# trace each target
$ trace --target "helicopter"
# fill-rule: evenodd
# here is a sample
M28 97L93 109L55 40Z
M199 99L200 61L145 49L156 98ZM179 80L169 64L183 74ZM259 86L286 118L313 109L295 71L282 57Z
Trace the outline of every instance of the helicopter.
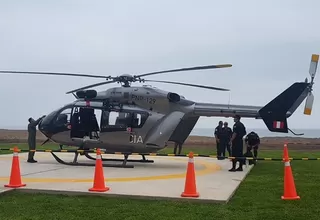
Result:
M232 67L231 64L200 66L153 72L137 75L124 74L119 76L108 76L68 73L42 72L14 71L0 71L0 73L53 75L81 77L101 78L105 81L69 91L65 94L73 94L76 100L57 109L44 117L38 125L38 130L48 138L43 144L52 141L61 145L78 147L79 150L88 150L98 148L110 152L124 152L124 159L101 159L105 161L121 161L122 165L112 164L106 164L102 166L117 167L133 167L126 162L134 162L153 163L152 159L148 161L143 154L155 153L167 147L169 141L183 143L189 135L200 117L233 117L237 115L244 118L262 119L269 131L274 132L288 133L288 131L295 133L288 128L287 119L292 115L306 98L304 114L311 115L314 97L312 91L319 58L318 54L312 54L309 72L312 81L296 82L264 106L237 105L225 104L202 103L187 99L182 95L175 92L167 91L151 86L130 86L135 82L154 82L181 85L220 91L229 91L229 89L209 86L177 82L156 80L149 80L142 78L151 75L173 72L215 69ZM73 162L65 162L51 151L54 158L60 163L68 165L85 166L95 164L81 163L77 162L79 153L76 152ZM91 88L112 83L120 83L121 87L114 87L99 92ZM128 156L135 153L142 154L142 160L128 160ZM81 153L89 159L95 160L88 152ZM95 117L98 113L102 114L100 118Z

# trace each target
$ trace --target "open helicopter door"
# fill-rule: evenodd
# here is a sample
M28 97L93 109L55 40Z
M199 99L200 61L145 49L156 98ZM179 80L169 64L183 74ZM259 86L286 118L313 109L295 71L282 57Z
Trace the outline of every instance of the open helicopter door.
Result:
M70 134L71 138L81 138L88 137L91 139L99 139L99 132L100 130L98 122L96 117L95 110L97 110L98 109L83 107L74 107L72 111L71 121L70 122L71 126L71 130Z

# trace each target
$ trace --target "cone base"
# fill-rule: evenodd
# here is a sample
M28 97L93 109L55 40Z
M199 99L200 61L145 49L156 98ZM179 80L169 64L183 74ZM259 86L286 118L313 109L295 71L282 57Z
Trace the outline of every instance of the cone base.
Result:
M7 184L5 185L4 186L4 187L17 188L26 186L26 184L16 184L18 185L12 184Z
M181 197L199 197L199 193L198 192L194 193L187 193L183 192L181 195Z
M108 187L107 187L100 189L94 188L90 188L89 191L94 192L105 192L110 190L110 188Z
M281 199L284 200L299 200L300 198L300 196L296 196L290 197L281 196Z

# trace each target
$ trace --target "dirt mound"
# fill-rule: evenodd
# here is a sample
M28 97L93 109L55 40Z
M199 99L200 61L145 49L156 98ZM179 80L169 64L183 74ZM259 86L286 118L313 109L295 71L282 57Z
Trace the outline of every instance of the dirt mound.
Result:
M0 129L0 142L5 143L15 143L26 142L28 137L28 133L27 130L14 130ZM37 133L37 141L42 141L46 140L46 138L42 133L38 132Z

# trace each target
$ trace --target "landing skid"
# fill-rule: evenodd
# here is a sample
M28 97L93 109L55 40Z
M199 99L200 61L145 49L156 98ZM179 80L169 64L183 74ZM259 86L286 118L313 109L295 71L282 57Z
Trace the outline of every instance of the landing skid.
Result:
M134 168L134 166L132 165L127 165L127 162L131 162L150 163L154 163L154 161L152 160L146 160L145 156L143 154L142 156L142 160L128 160L129 155L124 155L124 159L108 159L102 158L102 161L113 161L122 162L122 164L102 164L103 167L107 167L126 168ZM58 163L65 165L74 166L95 166L95 164L85 163L80 163L76 160L78 160L79 153L77 152L75 152L75 156L73 160L73 162L67 162L63 160L55 154L52 151L51 153L52 155ZM84 153L84 154L87 158L92 160L96 160L97 159L91 156L87 153Z
M81 163L77 162L78 154L80 153L75 153L75 157L73 161L74 162L67 162L58 157L57 155L52 152L51 153L52 155L58 163L65 165L74 166L95 166L95 164L85 163ZM134 168L134 166L133 165L129 165L125 164L127 163L126 157L124 160L119 160L123 162L123 163L118 165L116 164L102 164L103 167L108 167L125 168Z
M142 155L142 159L140 160L131 160L127 159L126 161L128 162L132 162L147 163L154 163L154 161L152 160L147 160L145 157L145 155ZM118 161L122 162L125 160L121 159L106 159L102 158L102 161ZM92 160L96 160L97 159L91 156L87 153L84 153L84 154L87 158Z

